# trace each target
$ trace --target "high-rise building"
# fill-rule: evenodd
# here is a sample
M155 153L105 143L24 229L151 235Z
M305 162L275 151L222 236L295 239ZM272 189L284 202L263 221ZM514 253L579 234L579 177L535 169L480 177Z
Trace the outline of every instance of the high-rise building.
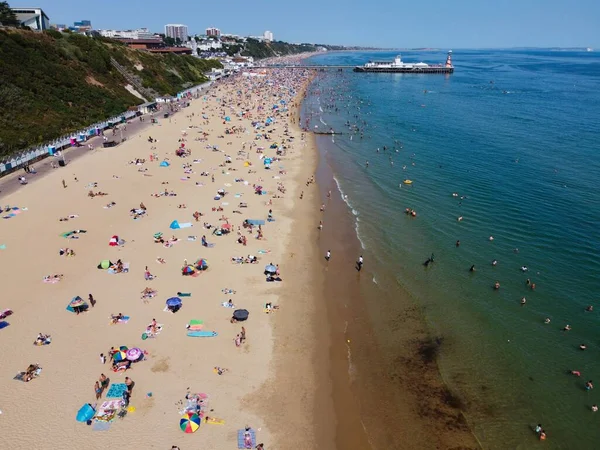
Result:
M270 31L265 31L263 36L265 41L269 41L269 42L273 41L273 33Z
M212 27L206 29L206 35L210 37L220 37L221 33L221 30L217 28Z
M188 39L188 26L181 24L166 24L165 27L165 36L175 39L179 38L182 42L186 42Z

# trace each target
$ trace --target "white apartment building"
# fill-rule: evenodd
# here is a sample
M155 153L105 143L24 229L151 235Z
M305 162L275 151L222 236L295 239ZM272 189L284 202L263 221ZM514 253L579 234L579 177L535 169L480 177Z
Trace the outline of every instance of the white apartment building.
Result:
M166 24L165 27L165 35L174 39L178 38L183 42L187 42L188 38L188 29L187 25L179 24Z
M134 39L134 40L141 39L150 39L154 38L154 33L149 32L147 28L141 28L134 30L99 30L99 34L104 37L111 38Z
M265 41L267 41L271 42L274 40L273 33L270 31L265 31L263 37Z

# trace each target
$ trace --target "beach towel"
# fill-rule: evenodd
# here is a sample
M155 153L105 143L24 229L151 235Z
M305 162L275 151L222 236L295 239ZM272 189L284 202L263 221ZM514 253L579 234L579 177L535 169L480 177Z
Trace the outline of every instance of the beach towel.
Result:
M130 317L128 316L123 316L122 318L117 321L117 323L128 323L128 322L130 319ZM114 325L115 324L111 318L110 322L108 322L112 325Z
M189 331L202 331L204 325L190 325L185 328Z
M188 236L187 240L190 241L196 241L197 237L196 239L196 236Z
M123 394L127 389L127 387L125 383L112 383L106 395L106 398L116 398L121 399Z
M95 431L105 431L109 430L111 426L111 422L98 421L94 421L92 425L92 430Z
M11 324L5 321L0 321L0 329L3 329L9 326Z
M98 409L94 418L97 422L111 422L115 419L117 411L122 405L122 400L109 400L102 403L102 404Z
M266 254L270 253L270 250L258 250L258 254Z
M191 293L183 292L177 292L177 296L182 297L191 297Z
M0 244L0 250L3 250L7 248L6 245L7 244Z
M251 439L251 444L247 445L245 443L245 436L246 430L242 429L238 431L238 449L252 449L256 447L256 434L254 430L251 429L247 431L250 435Z
M204 323L203 320L190 320L189 325L202 325Z
M211 424L225 425L225 420L212 417L206 417L205 420L206 423Z
M215 337L219 334L218 333L214 331L188 331L187 334L188 337Z
M222 306L228 308L233 308L236 306L231 304L230 304L227 302L222 302Z

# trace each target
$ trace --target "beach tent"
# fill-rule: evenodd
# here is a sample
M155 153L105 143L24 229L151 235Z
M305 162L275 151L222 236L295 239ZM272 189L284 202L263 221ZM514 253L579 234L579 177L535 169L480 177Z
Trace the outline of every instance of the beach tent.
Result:
M115 235L111 237L109 241L109 246L113 247L121 245L120 242L119 237L116 235Z
M171 229L175 229L186 228L192 227L192 223L180 223L176 220L175 220L171 222L170 227Z
M98 264L97 268L100 269L106 270L107 269L112 265L112 262L109 260L103 260Z
M170 165L170 163L166 161L162 161L160 164L160 167L169 167Z
M225 119L226 122L229 122L231 120L229 116L226 116Z
M93 407L88 403L81 407L77 413L76 418L77 422L86 422L94 417L95 413L95 411Z
M267 167L271 165L272 161L272 159L270 158L266 158L263 160L263 164Z

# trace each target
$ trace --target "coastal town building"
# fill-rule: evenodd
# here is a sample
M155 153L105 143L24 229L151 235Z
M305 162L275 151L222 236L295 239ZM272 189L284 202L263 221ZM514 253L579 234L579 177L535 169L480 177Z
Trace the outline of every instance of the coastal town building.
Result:
M10 8L15 14L17 19L22 25L38 31L48 30L50 27L50 20L43 10L40 8Z
M76 21L72 27L69 27L70 30L74 32L80 33L84 33L92 31L92 24L90 20L82 20L80 21Z
M274 40L273 35L274 34L270 31L265 31L263 36L265 41L270 42L271 42Z
M111 38L117 38L137 40L142 39L151 39L156 38L155 33L149 32L148 28L140 28L133 30L98 30L100 35L104 37Z
M211 37L217 37L217 38L221 36L221 30L217 28L211 27L209 29L208 27L205 31L206 36Z
M188 29L187 25L179 24L166 24L165 27L165 35L173 39L178 39L182 42L188 42Z

